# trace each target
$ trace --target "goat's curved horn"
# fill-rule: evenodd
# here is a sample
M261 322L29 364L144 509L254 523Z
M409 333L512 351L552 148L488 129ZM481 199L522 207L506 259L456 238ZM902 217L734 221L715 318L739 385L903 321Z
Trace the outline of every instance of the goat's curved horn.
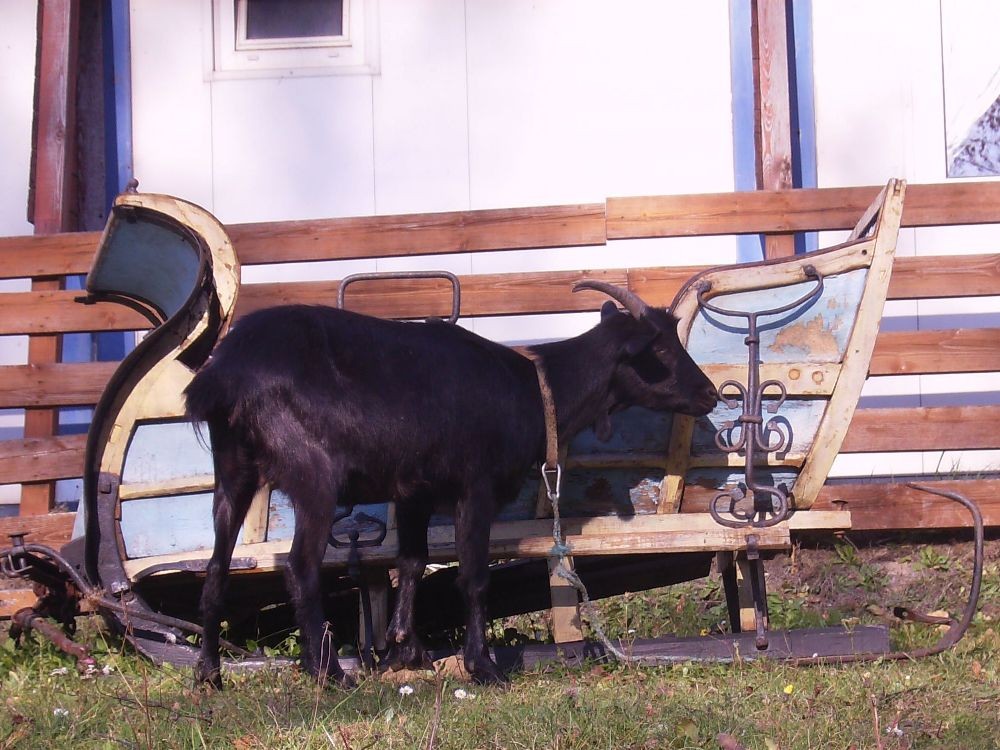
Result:
M634 318L638 319L643 316L648 309L648 305L636 294L626 289L606 282L595 280L583 280L574 286L573 293L585 289L591 289L604 293L622 305Z

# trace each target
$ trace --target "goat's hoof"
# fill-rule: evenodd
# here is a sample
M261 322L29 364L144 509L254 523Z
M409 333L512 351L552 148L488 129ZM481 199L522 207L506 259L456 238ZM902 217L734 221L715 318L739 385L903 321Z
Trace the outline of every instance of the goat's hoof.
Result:
M470 668L467 668L471 678L476 684L487 686L504 686L510 683L508 679L491 661L484 664L477 664Z
M335 687L344 690L352 690L356 688L358 684L357 679L351 674L343 672L337 674L329 673L323 681L323 684L328 687Z
M433 663L429 655L422 646L404 645L394 644L390 648L386 658L386 664L394 671L401 669L420 670L433 669Z
M205 688L219 690L223 690L223 683L221 673L221 668L218 666L209 666L199 660L196 664L195 669L194 680L196 688Z

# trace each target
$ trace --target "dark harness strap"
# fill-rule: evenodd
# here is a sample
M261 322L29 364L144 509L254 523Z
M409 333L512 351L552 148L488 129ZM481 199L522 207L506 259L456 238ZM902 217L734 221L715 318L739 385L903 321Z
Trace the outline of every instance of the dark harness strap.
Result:
M554 472L558 467L559 459L557 423L554 400L540 356L530 352L526 355L532 361L535 367L543 406L546 438L546 445L545 462L543 466L543 473L546 468Z

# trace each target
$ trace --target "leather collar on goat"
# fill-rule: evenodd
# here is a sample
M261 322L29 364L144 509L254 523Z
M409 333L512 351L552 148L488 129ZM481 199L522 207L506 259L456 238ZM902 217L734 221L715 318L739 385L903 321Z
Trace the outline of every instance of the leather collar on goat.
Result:
M532 352L526 355L532 361L535 367L539 385L543 406L546 437L546 447L545 462L542 468L544 474L545 470L560 472L558 442L557 424L554 400L545 372L543 364L540 357Z

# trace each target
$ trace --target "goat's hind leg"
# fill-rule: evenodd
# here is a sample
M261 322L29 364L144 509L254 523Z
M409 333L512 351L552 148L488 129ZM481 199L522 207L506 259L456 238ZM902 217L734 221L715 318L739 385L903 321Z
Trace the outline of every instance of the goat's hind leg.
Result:
M221 623L230 565L237 537L259 483L259 474L245 447L230 439L219 430L211 430L217 484L213 500L213 520L215 535L214 551L206 571L201 600L201 609L204 630L199 658L195 667L195 683L206 683L217 688L222 687L219 645Z
M415 601L417 587L424 573L428 560L427 534L432 504L429 498L413 497L398 501L396 507L396 517L399 542L399 550L397 562L398 583L395 607L386 638L389 647L388 662L392 668L403 667L413 669L431 667L431 661L415 630Z

